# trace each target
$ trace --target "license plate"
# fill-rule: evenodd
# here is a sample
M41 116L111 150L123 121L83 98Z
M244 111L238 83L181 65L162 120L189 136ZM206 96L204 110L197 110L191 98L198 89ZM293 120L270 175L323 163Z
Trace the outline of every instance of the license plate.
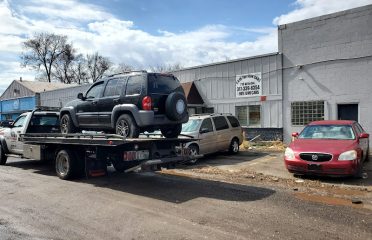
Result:
M147 150L142 150L138 151L125 151L123 154L123 160L125 161L140 160L144 160L149 158L149 151Z
M315 164L308 164L308 170L313 171L318 171L322 170L322 169L321 165Z

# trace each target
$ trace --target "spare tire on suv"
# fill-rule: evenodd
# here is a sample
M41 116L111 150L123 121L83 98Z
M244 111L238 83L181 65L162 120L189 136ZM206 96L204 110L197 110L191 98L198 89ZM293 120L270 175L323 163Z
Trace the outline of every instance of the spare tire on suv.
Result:
M187 115L187 105L186 100L184 94L183 94L179 92L174 92L167 96L165 105L165 109L167 117L172 120L177 121L181 120L183 118Z

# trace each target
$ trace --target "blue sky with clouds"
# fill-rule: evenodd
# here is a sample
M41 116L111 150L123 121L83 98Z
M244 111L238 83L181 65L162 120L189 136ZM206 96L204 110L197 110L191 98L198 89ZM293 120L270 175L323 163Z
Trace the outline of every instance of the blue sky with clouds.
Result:
M19 56L22 51L22 42L34 33L44 31L67 35L69 39L81 53L91 53L97 51L101 54L108 57L116 64L123 63L144 69L152 66L178 63L186 67L273 52L277 51L277 25L296 21L325 14L365 5L372 4L372 0L355 0L351 1L329 0L262 0L258 1L236 0L108 0L104 1L92 0L0 0L0 93L8 86L11 81L20 77L30 80L35 79L35 73L29 69L21 67Z

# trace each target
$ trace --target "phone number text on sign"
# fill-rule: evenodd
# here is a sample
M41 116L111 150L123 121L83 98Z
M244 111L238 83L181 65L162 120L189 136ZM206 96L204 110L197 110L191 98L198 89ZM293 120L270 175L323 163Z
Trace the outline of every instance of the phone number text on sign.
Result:
M256 73L252 73L241 75L237 75L236 78L236 97L244 97L261 96L262 94L262 75L261 71Z

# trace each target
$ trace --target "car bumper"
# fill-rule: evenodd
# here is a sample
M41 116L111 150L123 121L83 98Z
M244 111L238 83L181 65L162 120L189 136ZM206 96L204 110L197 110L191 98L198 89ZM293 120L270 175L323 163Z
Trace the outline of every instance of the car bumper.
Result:
M165 125L180 124L185 123L187 122L189 118L188 113L185 117L178 121L175 121L170 119L164 114L156 114L155 115L153 111L149 111L139 110L136 119L137 124L139 127L154 126L160 126Z
M288 171L292 173L311 175L316 175L339 176L348 176L356 174L358 167L358 160L347 161L343 161L333 160L325 162L317 162L307 161L299 159L291 160L284 159L285 164Z

